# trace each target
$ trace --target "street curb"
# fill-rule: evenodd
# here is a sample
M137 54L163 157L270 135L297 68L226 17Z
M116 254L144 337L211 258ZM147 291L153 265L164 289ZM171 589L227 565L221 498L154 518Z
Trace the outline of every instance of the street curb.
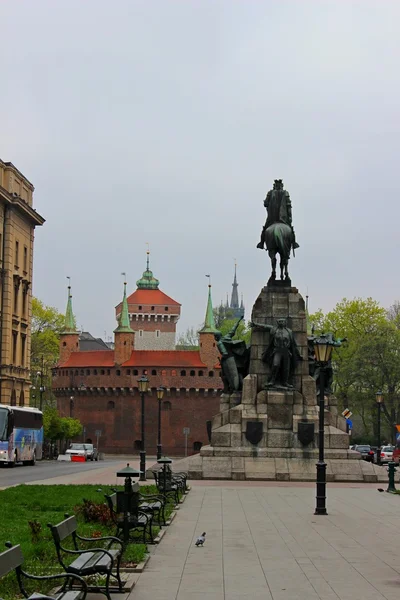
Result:
M149 561L151 556L148 554L144 561L140 562L136 567L121 567L120 570L121 573L142 573Z

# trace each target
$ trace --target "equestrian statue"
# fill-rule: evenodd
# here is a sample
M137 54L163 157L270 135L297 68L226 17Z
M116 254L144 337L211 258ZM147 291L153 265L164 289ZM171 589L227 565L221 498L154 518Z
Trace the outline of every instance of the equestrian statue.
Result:
M267 218L261 234L260 242L257 244L257 248L264 249L268 251L271 260L272 272L268 283L274 283L276 279L277 254L280 254L280 279L290 285L288 269L288 263L291 251L295 256L295 251L299 246L296 241L294 229L292 223L292 208L289 193L283 189L283 181L279 179L274 181L273 189L268 192L264 202L267 212Z

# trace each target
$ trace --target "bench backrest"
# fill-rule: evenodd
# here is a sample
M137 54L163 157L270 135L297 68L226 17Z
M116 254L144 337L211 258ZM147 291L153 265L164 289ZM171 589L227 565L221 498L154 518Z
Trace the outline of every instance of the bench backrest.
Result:
M59 543L75 532L77 529L77 523L75 515L67 518L63 521L56 525L48 524L48 525L52 532L54 540Z
M23 561L22 551L21 550L20 545L16 545L0 554L0 577L4 576L22 565Z

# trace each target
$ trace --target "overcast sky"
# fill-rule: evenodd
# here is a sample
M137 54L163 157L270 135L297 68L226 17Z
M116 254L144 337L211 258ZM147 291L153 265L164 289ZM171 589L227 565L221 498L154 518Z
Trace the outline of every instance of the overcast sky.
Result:
M371 296L387 306L400 297L399 266L400 166L399 155L400 111L400 3L396 0L292 0L210 0L186 1L25 0L1 3L0 158L13 162L35 186L34 206L47 220L36 232L33 293L43 301L65 311L67 276L72 278L74 311L79 325L97 335L110 334L115 326L114 308L122 296L122 272L126 270L130 292L145 267L146 241L151 245L151 265L163 291L182 304L181 330L204 321L208 273L212 275L214 305L231 292L234 258L238 263L239 291L243 293L248 315L271 270L267 253L255 249L265 217L263 201L275 178L282 178L292 198L294 224L300 248L290 263L292 282L303 295L310 294L310 309L331 309L342 297Z

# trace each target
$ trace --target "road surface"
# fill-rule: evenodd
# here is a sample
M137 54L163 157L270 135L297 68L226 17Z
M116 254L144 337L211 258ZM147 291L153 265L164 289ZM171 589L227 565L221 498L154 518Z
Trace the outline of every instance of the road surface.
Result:
M109 460L94 462L78 463L51 461L38 461L34 467L22 465L18 465L13 468L9 468L8 466L0 465L0 489L19 484L37 481L49 480L54 478L65 477L67 482L72 482L75 476L81 476L85 471L89 473L98 470L104 471L113 467L119 468L120 458L118 461L107 459ZM60 483L59 481L54 483Z

